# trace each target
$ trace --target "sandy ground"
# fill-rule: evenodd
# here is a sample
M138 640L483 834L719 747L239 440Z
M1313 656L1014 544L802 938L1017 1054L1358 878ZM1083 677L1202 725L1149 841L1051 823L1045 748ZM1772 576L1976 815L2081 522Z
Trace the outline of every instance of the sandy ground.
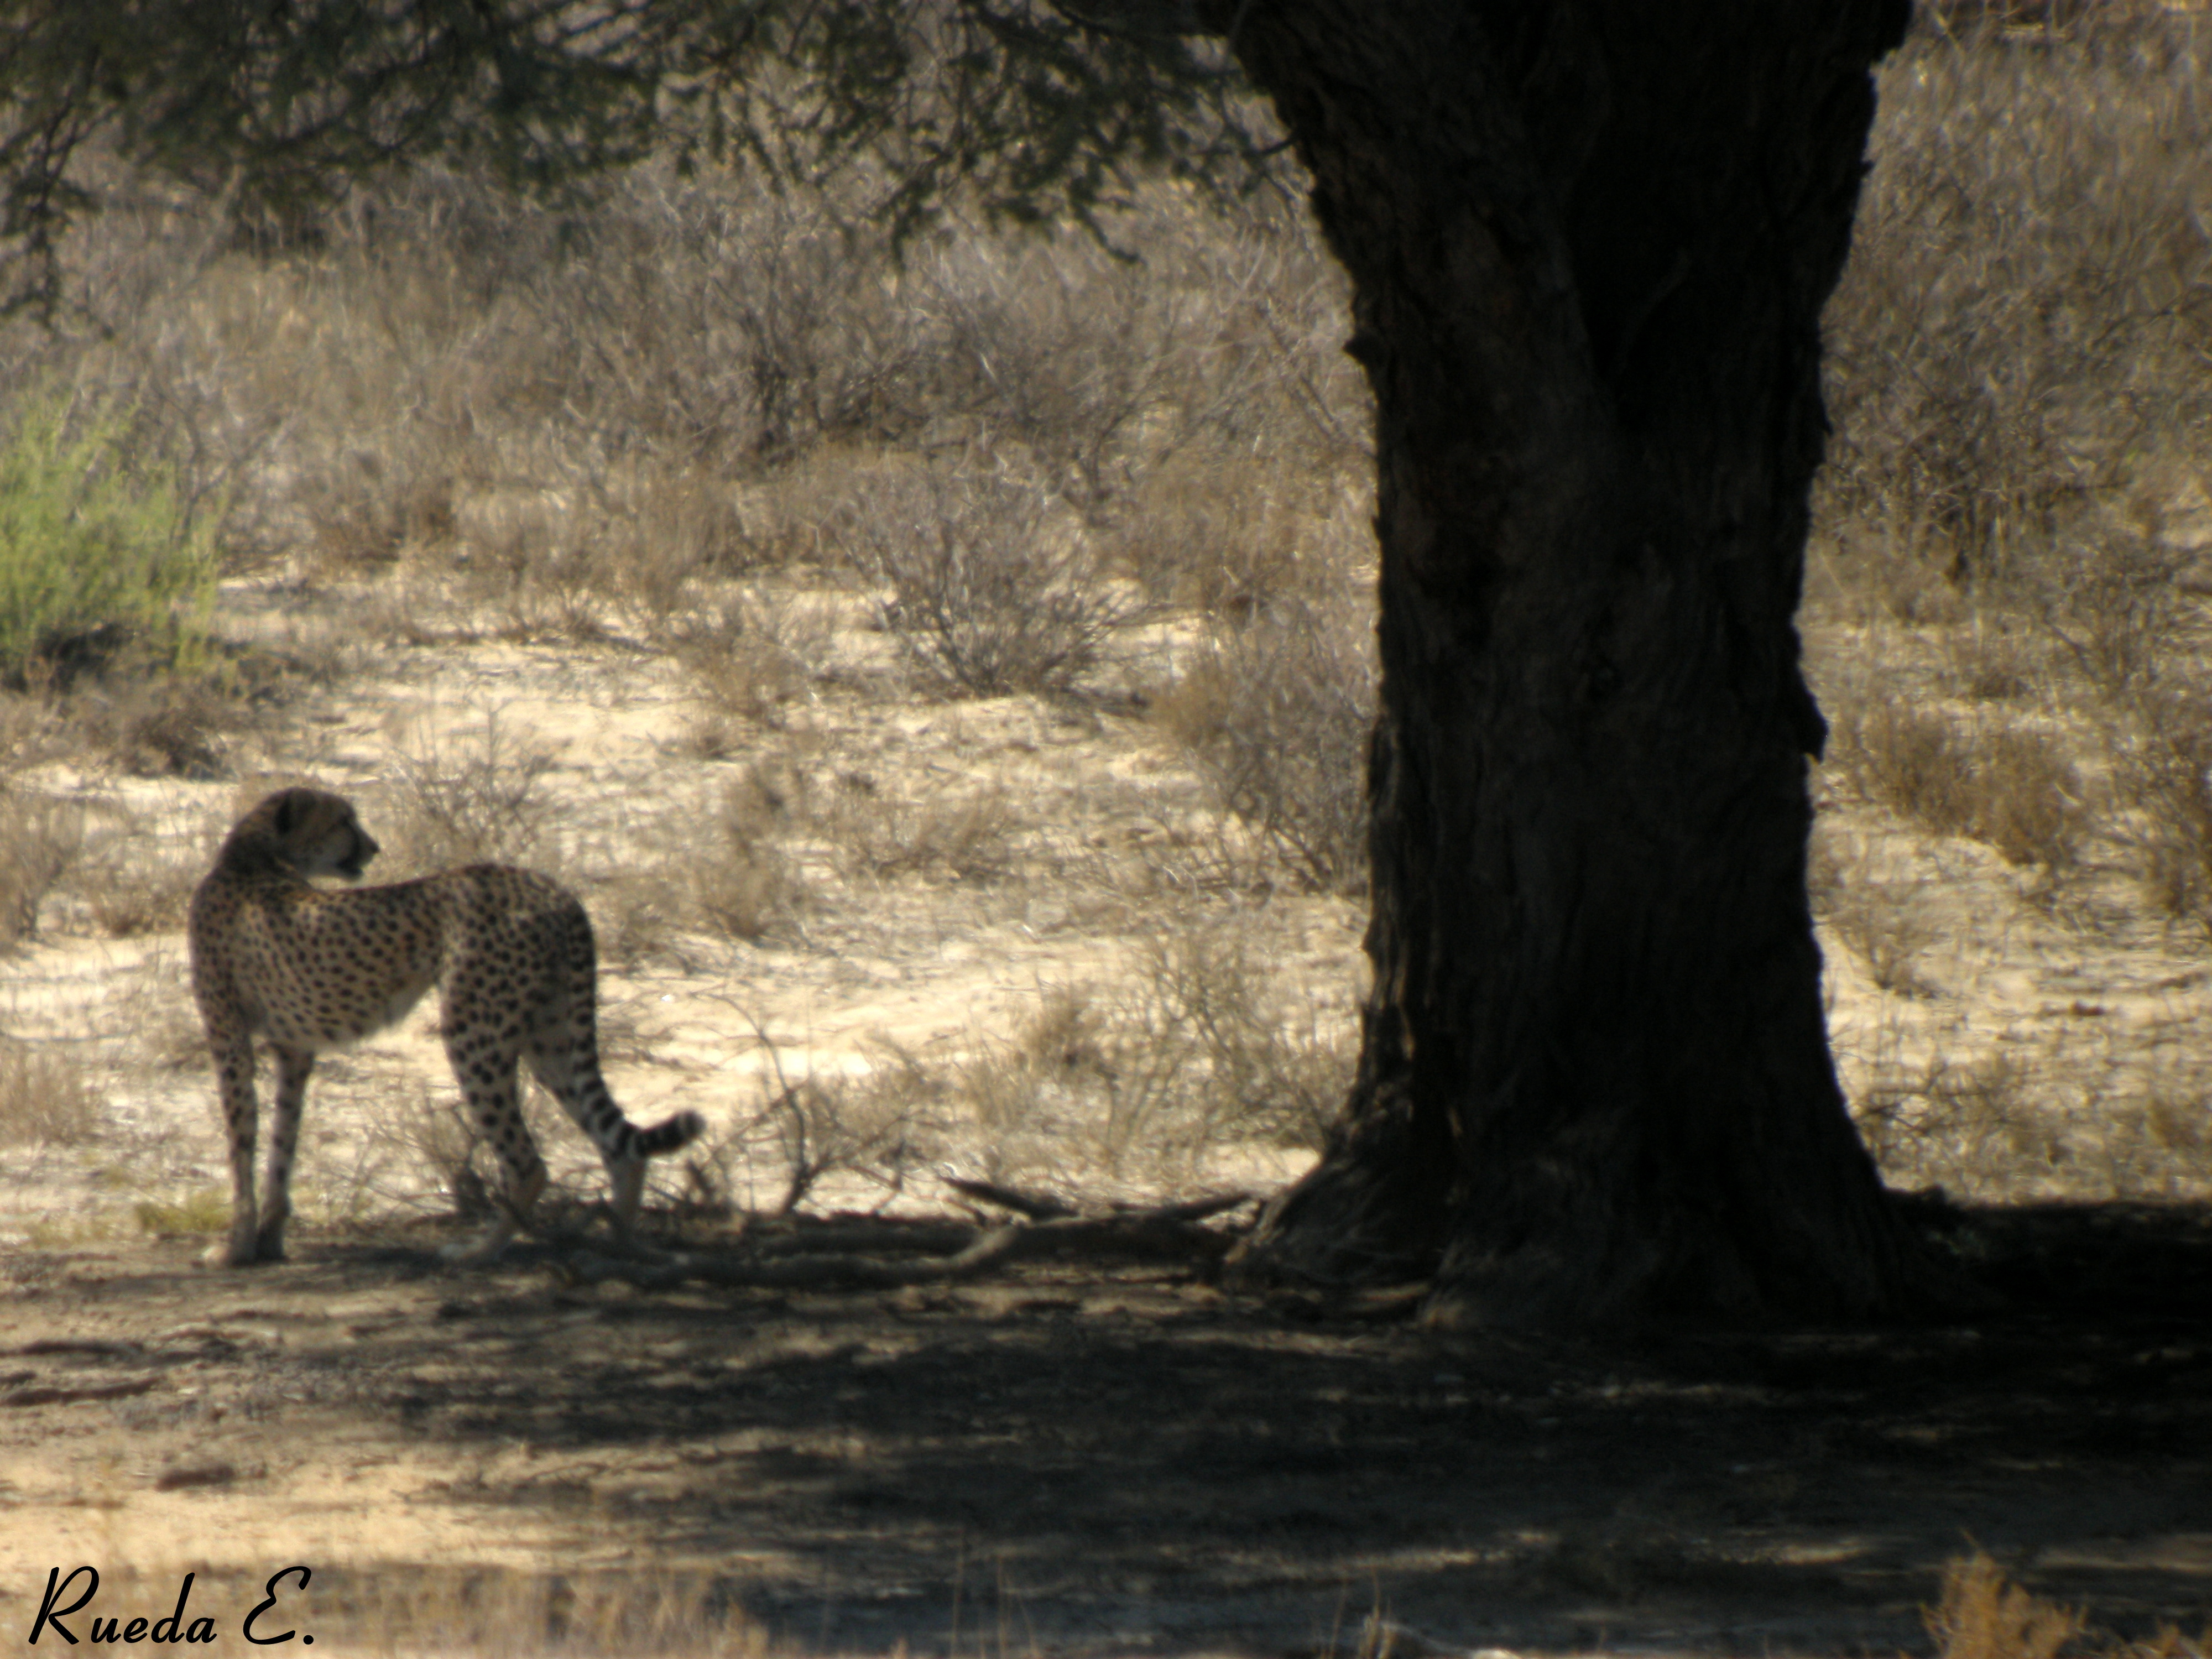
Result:
M0 974L0 1030L72 1056L106 1103L96 1139L10 1152L0 1176L8 1326L0 1351L0 1633L27 1634L50 1568L92 1563L160 1614L192 1570L227 1641L268 1572L313 1564L329 1649L368 1644L362 1606L482 1569L534 1579L694 1574L750 1637L818 1650L1307 1652L1357 1645L1371 1614L1400 1626L1393 1650L1869 1651L1914 1644L1942 1562L1975 1541L2034 1583L2131 1630L2212 1608L2212 1245L2185 1209L2008 1212L1970 1231L2018 1307L1966 1330L1690 1340L1637 1359L1440 1339L1337 1308L1225 1296L1187 1267L1039 1264L958 1288L833 1295L577 1286L544 1243L476 1273L437 1267L444 1204L404 1126L434 1118L447 1086L432 1011L319 1070L309 1105L295 1262L240 1276L194 1266L204 1237L148 1237L221 1218L222 1152L173 926L110 939L64 894ZM932 703L887 694L882 639L845 626L835 670L726 758L697 752L695 694L671 661L612 646L368 636L356 600L267 586L226 590L225 628L283 647L349 641L348 672L232 751L233 779L157 783L47 767L30 781L88 806L90 834L138 835L119 856L186 890L242 796L300 777L355 795L380 836L400 812L409 769L529 758L549 810L533 856L580 885L611 937L625 879L696 837L748 764L775 768L823 812L842 793L927 801L993 790L1012 813L1004 867L987 878L856 873L817 833L787 837L807 902L757 943L679 933L608 960L603 979L610 1079L633 1118L704 1111L723 1191L741 1207L773 1201L787 1176L763 1103L797 1076L864 1077L895 1050L942 1068L994 1051L1057 988L1117 995L1164 927L1233 929L1288 1006L1344 1036L1362 977L1356 902L1277 892L1266 902L1195 881L1182 837L1205 803L1130 698ZM1828 923L1832 1017L1839 1064L1894 1179L1974 1197L2202 1199L2203 1181L2142 1105L2206 1049L2203 948L2149 924L2095 871L2053 896L1971 842L1930 842L1840 802L1823 819L1842 894L1902 918L1901 969L1881 974ZM881 1165L824 1177L814 1213L941 1210L943 1174L995 1176L1128 1200L1290 1179L1304 1154L1230 1140L1153 1157L1054 1121L944 1129L886 1181ZM557 1119L541 1138L580 1194L596 1190L587 1149ZM531 1651L544 1632L455 1629L447 1645Z

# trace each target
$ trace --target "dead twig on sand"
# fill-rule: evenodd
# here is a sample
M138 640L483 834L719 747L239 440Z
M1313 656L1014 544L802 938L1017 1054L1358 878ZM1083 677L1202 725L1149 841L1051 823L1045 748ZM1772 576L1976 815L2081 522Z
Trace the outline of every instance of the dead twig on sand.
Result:
M838 1249L785 1249L620 1257L585 1250L563 1258L556 1267L565 1281L580 1285L620 1280L643 1290L668 1290L692 1281L733 1288L882 1290L972 1279L1011 1261L1051 1256L1091 1256L1218 1261L1233 1242L1230 1236L1200 1224L1204 1219L1249 1201L1248 1194L1231 1194L1149 1209L959 1229L934 1224L909 1230L884 1225L864 1229ZM854 1245L880 1250L902 1244L941 1248L957 1241L951 1252L908 1261L860 1253Z

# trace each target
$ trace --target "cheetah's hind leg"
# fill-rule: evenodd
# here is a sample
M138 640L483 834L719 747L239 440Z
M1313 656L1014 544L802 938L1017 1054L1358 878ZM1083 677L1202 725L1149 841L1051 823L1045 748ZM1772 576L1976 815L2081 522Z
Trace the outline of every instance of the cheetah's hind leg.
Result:
M705 1123L696 1112L682 1112L648 1129L630 1123L612 1098L599 1066L594 1030L581 1019L552 1022L532 1036L524 1051L535 1076L592 1140L601 1153L610 1184L609 1217L617 1239L627 1246L635 1243L635 1224L641 1206L648 1157L680 1149L702 1132Z
M463 989L448 989L443 1024L448 1059L465 1097L471 1123L500 1158L503 1178L493 1222L480 1238L449 1244L440 1250L441 1258L450 1263L473 1265L490 1261L504 1249L520 1226L527 1224L532 1208L547 1182L547 1171L521 1113L517 1087L518 1042Z

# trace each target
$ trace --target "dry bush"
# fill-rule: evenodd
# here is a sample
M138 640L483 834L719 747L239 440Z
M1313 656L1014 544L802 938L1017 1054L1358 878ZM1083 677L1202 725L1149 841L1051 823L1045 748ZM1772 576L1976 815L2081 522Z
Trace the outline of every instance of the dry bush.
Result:
M2106 532L2077 541L2069 562L2039 570L2033 585L2040 626L2071 666L2100 742L2117 814L2111 832L2134 854L2138 873L2154 905L2165 915L2212 925L2212 697L2201 688L2205 655L2212 634L2203 603L2178 581L2187 556L2141 528L2106 526Z
M1131 599L1115 583L1092 540L1060 503L1031 483L976 466L876 478L854 508L847 535L853 559L888 592L877 605L879 620L908 659L948 692L975 696L1067 690L1096 663L1107 641L1137 614Z
M1199 1146L1221 1136L1317 1148L1348 1093L1355 1054L1345 1034L1327 1025L1310 1005L1296 1018L1283 1005L1245 940L1225 930L1179 929L1149 939L1141 954L1142 988L1133 1004L1124 1005L1118 1048L1125 1062L1146 1051L1188 1050L1203 1079L1181 1079L1182 1087L1155 1087L1150 1101L1128 1090L1109 1127L1109 1144L1127 1145L1180 1092L1188 1133Z
M2128 813L2119 833L2136 851L2145 889L2159 909L2169 916L2192 919L2212 932L2212 696L2195 685L2163 679L2130 696L2112 731L2114 793Z
M39 689L44 717L37 721L49 750L102 758L133 775L206 781L231 775L237 738L257 729L263 721L253 703L258 690L230 663L204 671L169 669L128 647L114 656L88 662L65 686L57 678Z
M804 799L804 777L794 769L773 757L755 760L703 810L686 807L641 830L638 839L653 850L646 860L625 859L616 872L593 881L592 903L599 945L608 957L624 963L659 956L691 966L684 935L700 933L756 943L793 927L809 896L799 866L783 845Z
M0 950L35 934L40 908L46 896L60 884L80 855L83 837L83 814L81 806L0 791Z
M1863 798L1887 807L1934 834L1969 836L1985 842L2014 866L2039 866L2054 875L2074 868L2095 824L2079 770L2050 735L2023 726L1990 722L1967 725L1899 695L1867 690L1861 700L1845 706L1832 724L1829 763Z
M1923 902L1917 883L1910 881L1883 881L1869 878L1862 869L1840 875L1820 908L1833 933L1865 961L1869 976L1879 988L1901 995L1926 996L1935 989L1918 970L1917 959L1937 938L1937 928Z
M1960 699L1974 702L2011 702L2028 699L2048 678L2048 649L2028 619L1994 612L1985 608L1974 611L1962 625L1944 634L1945 684Z
M138 407L183 455L183 493L226 503L225 551L234 565L296 551L311 575L453 567L507 594L520 629L548 632L586 622L577 592L635 626L686 610L699 583L821 552L818 514L756 510L821 454L980 443L1013 454L1085 514L1108 514L1146 470L1199 437L1243 453L1269 453L1297 476L1335 476L1364 462L1366 389L1340 351L1346 284L1301 211L1254 204L1236 216L1196 211L1179 185L1138 184L1101 223L1145 259L1121 259L1091 237L979 229L896 252L872 207L881 179L761 180L714 168L687 178L659 161L608 174L556 216L478 176L424 167L368 185L291 249L256 253L226 242L221 210L181 194L131 210L125 190L71 242L72 295L92 325L64 339L0 326L0 380L55 370L115 407Z
M756 765L726 790L710 827L711 842L690 871L690 890L694 908L714 931L731 938L756 942L787 921L804 901L805 889L793 863L777 841L792 816L789 805L767 769Z
M1169 404L1181 322L1163 284L1115 262L1075 252L1073 241L1017 243L980 238L945 248L924 272L924 308L942 328L946 402L979 410L1000 440L1018 445L1041 464L1054 485L1088 507L1117 495L1126 480L1129 443L1147 415Z
M1371 632L1359 611L1297 605L1279 608L1244 628L1218 632L1207 640L1157 704L1157 718L1189 753L1223 807L1260 833L1297 883L1317 890L1355 893L1364 890L1367 876L1365 757L1377 696Z
M2054 1659L2082 1632L2086 1623L2079 1612L2039 1598L2008 1582L2001 1568L1979 1551L1946 1564L1940 1603L1924 1613L1924 1621L1942 1659Z
M2212 1068L2185 1048L2147 1058L2138 1037L2120 1026L2052 1030L2033 1045L2017 1042L1967 1058L1936 1054L1876 1062L1856 1091L1854 1113L1863 1137L1891 1184L1915 1188L1936 1183L1976 1200L2014 1202L2036 1200L2201 1201L2212 1189Z
M415 1568L399 1571L382 1564L371 1570L313 1568L313 1605L319 1641L341 1651L375 1654L465 1654L488 1659L763 1659L781 1646L747 1615L723 1578L663 1568L525 1571L497 1567ZM228 1589L247 1607L265 1593L260 1578L247 1584L211 1587L211 1600ZM151 1589L128 1604L155 1605L159 1595ZM286 1595L300 1594L295 1577L276 1587Z
M1010 794L991 786L956 794L917 798L884 788L864 775L851 772L840 778L836 793L823 817L823 825L848 871L880 879L910 875L982 884L1004 878L1017 864L1017 839L1027 825Z
M1359 495L1326 476L1290 473L1236 452L1204 446L1188 449L1139 477L1113 530L1117 562L1153 599L1234 622L1245 622L1287 605L1326 603L1345 592L1350 570L1372 557L1373 538Z
M1971 1193L2031 1182L2070 1157L2060 1119L2030 1097L2030 1077L2021 1061L2000 1050L1972 1062L1955 1062L1940 1056L1876 1082L1856 1104L1853 1114L1869 1151L1894 1184L1924 1185L1939 1182Z
M505 1174L450 1080L434 1086L418 1085L404 1098L381 1107L345 1164L332 1170L323 1180L323 1207L340 1218L401 1212L444 1215L467 1223L484 1220L494 1215ZM526 1066L518 1085L522 1118L549 1169L549 1182L538 1212L540 1228L552 1231L582 1223L582 1213L605 1196L602 1160L555 1098L531 1078ZM666 1174L665 1167L648 1171L648 1179ZM615 1045L603 1039L602 1057ZM610 1021L602 1009L602 1036Z
M0 1038L0 1145L82 1145L96 1138L102 1104L76 1065L64 1057L26 1042Z
M384 824L374 832L390 848L392 866L421 873L482 862L528 864L550 851L552 802L539 785L554 763L550 756L526 742L517 743L495 711L488 712L479 730L463 738L441 737L424 727L394 757L392 780L380 791Z
M82 894L94 922L108 937L119 939L183 930L193 894L212 862L211 853L196 842L153 836L143 823L134 823L122 832L102 835L98 848L86 858L73 884Z
M2186 16L2100 7L2073 31L2024 40L2002 29L1921 30L1882 66L1873 167L1855 228L1851 260L1827 312L1829 404L1838 428L1820 484L1824 516L1883 526L1941 571L2001 578L2038 559L2095 502L2148 485L2161 457L2185 454L2212 404L2200 362L2212 301L2204 276L2212 246L2196 205L2212 191L2212 114L2200 96L2205 47Z
M774 1148L785 1169L785 1185L774 1206L786 1214L799 1207L825 1177L840 1174L857 1176L895 1197L915 1172L943 1159L951 1126L947 1084L943 1077L895 1043L881 1039L872 1044L869 1068L847 1076L818 1071L793 1079L781 1054L755 1023L754 1030L767 1051L769 1066L761 1077L762 1103L722 1146L725 1164L764 1141ZM733 1186L726 1172L712 1183L726 1192Z
M1196 927L1161 933L1141 946L1133 981L1115 990L1066 986L1048 990L1011 1043L986 1045L951 1070L947 1084L986 1133L986 1161L995 1176L1036 1162L1063 1167L1069 1142L1086 1144L1109 1169L1189 1164L1224 1142L1258 1141L1285 1146L1318 1146L1348 1091L1356 1057L1348 1031L1284 994L1233 927Z
M729 724L733 719L757 725L776 725L786 705L805 696L830 659L834 636L834 615L827 603L750 590L719 597L674 633L675 647L702 707L686 732L690 748L702 758L725 758L740 745Z

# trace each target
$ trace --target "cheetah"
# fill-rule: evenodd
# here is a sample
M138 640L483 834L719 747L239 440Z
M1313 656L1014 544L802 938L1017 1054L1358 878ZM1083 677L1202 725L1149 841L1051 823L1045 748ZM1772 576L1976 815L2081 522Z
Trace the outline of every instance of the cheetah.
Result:
M333 891L310 884L320 874L356 882L380 849L343 797L299 787L269 795L235 823L194 895L188 920L191 979L215 1068L228 1129L234 1199L228 1240L208 1253L211 1262L234 1267L283 1260L290 1176L305 1091L317 1054L395 1024L436 984L442 986L442 1040L474 1124L497 1152L504 1170L501 1212L480 1243L447 1249L449 1260L489 1260L525 1224L546 1180L546 1170L519 1109L516 1063L521 1058L597 1146L609 1172L615 1228L626 1236L639 1210L647 1157L680 1149L702 1131L702 1118L687 1110L647 1129L629 1123L611 1097L601 1075L596 1042L594 939L580 901L550 878L522 869L483 863L397 884ZM259 1032L276 1052L277 1082L270 1137L266 1200L257 1207L254 1165L257 1125L253 1037Z

